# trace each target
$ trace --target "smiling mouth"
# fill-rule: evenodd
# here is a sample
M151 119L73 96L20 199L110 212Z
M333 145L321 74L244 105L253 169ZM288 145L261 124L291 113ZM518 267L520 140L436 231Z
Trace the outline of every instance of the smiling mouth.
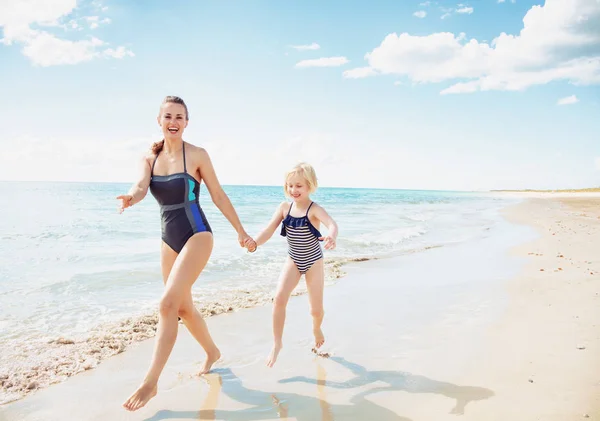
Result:
M179 129L175 128L169 128L168 131L173 134L178 132Z

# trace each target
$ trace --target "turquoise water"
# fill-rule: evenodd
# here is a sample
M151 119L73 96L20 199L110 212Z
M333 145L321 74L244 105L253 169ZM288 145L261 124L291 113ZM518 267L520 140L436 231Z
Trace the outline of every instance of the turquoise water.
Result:
M159 264L160 222L158 207L150 193L142 202L119 215L115 197L127 191L130 184L110 183L68 183L0 182L0 194L5 200L0 212L0 347L4 350L0 359L0 372L9 359L19 355L23 361L31 360L32 348L40 356L50 340L60 337L85 339L91 330L132 317L141 317L154 312L162 290L162 282ZM328 282L339 276L334 263L360 258L370 259L415 252L431 247L465 242L487 236L500 219L498 211L508 204L508 199L475 193L366 189L321 188L313 196L339 224L338 250L326 251ZM236 233L211 201L203 185L200 201L214 233L214 249L209 263L193 288L194 297L200 307L209 301L236 308L241 293L268 298L274 289L286 252L286 240L277 233L253 255L238 246ZM224 186L248 233L254 236L267 224L277 205L285 199L282 187Z

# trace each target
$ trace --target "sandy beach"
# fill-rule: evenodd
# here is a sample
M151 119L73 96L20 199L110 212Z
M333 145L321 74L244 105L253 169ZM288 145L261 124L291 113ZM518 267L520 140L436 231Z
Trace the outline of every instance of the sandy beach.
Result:
M92 369L0 408L0 421L69 420L273 420L442 420L446 419L491 420L571 420L600 418L600 387L598 350L600 346L600 261L596 258L600 245L600 197L596 194L534 194L522 197L522 202L504 210L505 220L499 234L471 242L437 248L393 258L353 263L344 267L347 276L325 290L325 358L311 354L311 329L306 295L293 297L289 306L282 354L275 367L267 370L264 363L271 344L269 304L209 318L207 322L224 355L209 375L196 376L202 360L201 349L184 327L180 327L179 338L159 385L159 395L134 414L121 409L121 404L138 385L150 361L154 339L140 342Z

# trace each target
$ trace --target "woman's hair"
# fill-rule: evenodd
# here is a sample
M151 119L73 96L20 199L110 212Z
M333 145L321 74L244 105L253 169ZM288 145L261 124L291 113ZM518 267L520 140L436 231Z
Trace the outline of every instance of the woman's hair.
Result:
M306 180L309 189L309 193L313 193L317 190L318 184L316 173L314 169L311 165L307 163L301 162L293 167L291 170L286 173L285 178L284 187L284 191L286 196L288 195L287 188L287 183L290 177L297 174Z
M189 120L189 114L187 106L182 98L175 96L166 96L161 104L161 111L162 109L162 105L169 103L171 103L183 105L186 115L186 120ZM158 155L164 147L164 138L163 140L156 142L152 144L151 150L154 155Z

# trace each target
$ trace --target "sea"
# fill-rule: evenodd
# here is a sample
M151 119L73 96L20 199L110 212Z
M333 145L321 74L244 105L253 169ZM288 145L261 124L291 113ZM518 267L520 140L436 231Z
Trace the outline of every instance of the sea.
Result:
M160 217L158 205L149 193L144 200L120 214L116 196L127 192L131 185L122 183L0 182L0 279L0 404L12 401L32 391L63 380L79 372L94 368L104 359L123 351L136 342L153 336L156 328L157 307L163 288L160 266ZM516 200L484 192L462 192L342 188L321 188L311 197L335 219L339 227L336 250L325 250L326 284L342 282L346 262L380 259L478 240L492 235L502 221L501 210ZM254 253L249 253L238 245L236 232L213 203L203 184L199 200L214 233L214 248L208 264L193 286L193 297L199 311L207 317L248 307L270 303L287 252L285 239L277 230L271 239ZM223 186L248 233L254 237L266 226L278 204L286 200L282 186L230 186ZM302 281L295 294L304 293Z

